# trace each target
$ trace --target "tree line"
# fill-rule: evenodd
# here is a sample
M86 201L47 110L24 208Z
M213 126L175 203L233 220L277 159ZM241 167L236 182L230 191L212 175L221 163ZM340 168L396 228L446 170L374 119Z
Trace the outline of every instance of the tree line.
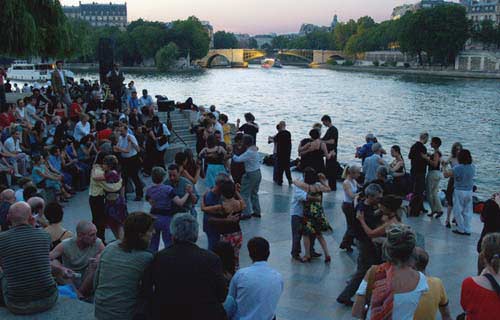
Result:
M484 43L486 47L495 48L500 48L500 26L495 27L492 21L486 20L477 25L467 19L465 7L458 5L444 5L408 13L399 19L377 23L369 16L362 17L357 20L350 20L339 24L331 31L317 30L301 36L280 35L272 39L272 44L262 49L305 49L340 50L353 57L368 51L389 50L399 50L412 56L416 56L421 63L438 64L452 64L456 56L463 48L468 39L473 39ZM233 33L219 32L215 34L216 48L235 48L239 45Z

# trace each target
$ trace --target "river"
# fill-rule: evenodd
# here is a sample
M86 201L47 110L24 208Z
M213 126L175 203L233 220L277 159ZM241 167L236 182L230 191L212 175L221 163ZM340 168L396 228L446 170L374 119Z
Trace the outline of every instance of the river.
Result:
M177 74L151 74L139 73L126 75L126 81L134 80L139 91L146 87L152 95L163 94L176 101L182 101L191 96L197 105L216 105L218 110L228 115L231 123L239 117L243 120L244 112L252 112L261 128L257 140L259 148L264 152L272 153L272 146L267 144L267 137L275 133L275 126L281 120L285 120L292 135L294 147L292 158L296 156L296 148L300 140L306 136L313 123L318 122L323 114L329 114L339 131L339 162L353 162L355 148L363 144L365 135L369 132L374 133L387 151L395 144L400 145L408 166L407 154L411 145L422 131L428 131L431 136L438 136L443 140L442 152L447 157L454 142L458 141L471 150L477 171L476 183L483 198L500 189L500 80L447 79L443 78L342 72L329 70L292 67L268 70L252 65L247 69L211 69L200 72ZM97 73L83 73L76 76L97 79Z

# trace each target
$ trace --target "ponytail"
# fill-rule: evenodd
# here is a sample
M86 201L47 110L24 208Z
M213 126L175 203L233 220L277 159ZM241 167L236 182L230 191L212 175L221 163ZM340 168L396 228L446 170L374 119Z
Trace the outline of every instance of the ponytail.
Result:
M341 178L345 180L350 172L349 173L350 166L348 165L346 165L343 171Z

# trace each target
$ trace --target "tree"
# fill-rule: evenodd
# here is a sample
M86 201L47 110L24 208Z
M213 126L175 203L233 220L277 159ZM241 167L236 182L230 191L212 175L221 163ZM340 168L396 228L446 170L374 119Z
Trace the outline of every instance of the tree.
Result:
M338 49L343 50L346 44L350 37L357 33L357 22L351 19L346 23L340 23L335 27L334 32L334 37L336 45Z
M236 37L233 33L223 31L219 31L214 34L214 48L217 49L224 49L237 48L238 46L238 41Z
M149 24L147 25L141 25L134 28L129 32L130 39L135 42L137 49L143 60L154 58L156 53L162 46L166 44L167 32L164 26L154 25Z
M464 7L457 5L444 5L429 9L422 9L413 14L407 14L402 19L402 27L399 41L402 51L412 54L417 54L422 64L421 56L424 51L426 53L430 64L439 63L446 65L453 62L456 56L463 48L465 43L469 37L469 22L466 16L466 12Z
M497 41L497 33L500 29L495 27L492 20L483 20L479 26L472 32L472 36L474 39L479 41L483 43L486 47L490 47L491 45L495 45L496 47Z
M251 48L256 49L258 48L258 44L256 39L252 37L252 38L249 39L249 42L248 47Z
M207 54L209 49L210 39L207 32L201 23L196 17L193 16L183 21L179 20L174 22L172 26L167 33L167 41L176 43L179 48L180 54L184 56L190 55L192 60L203 58Z
M156 67L161 71L166 71L170 69L178 58L179 56L179 51L177 45L174 43L170 42L169 44L161 48L156 52L155 59Z
M291 41L290 40L290 39L284 36L280 35L273 38L271 44L273 48L278 49L285 49L290 48L289 46Z
M2 0L0 3L0 9L2 20L0 31L0 53L3 54L17 56L29 56L35 54L44 57L52 57L59 56L64 54L64 50L70 43L70 32L59 1L50 1L46 0L42 1L18 0Z

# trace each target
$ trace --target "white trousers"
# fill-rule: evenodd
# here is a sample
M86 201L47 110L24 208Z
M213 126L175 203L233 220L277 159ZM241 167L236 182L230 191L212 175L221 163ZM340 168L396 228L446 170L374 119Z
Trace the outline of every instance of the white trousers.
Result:
M453 212L455 219L457 223L457 230L461 232L471 233L471 221L473 213L473 201L472 199L473 195L473 191L467 191L459 190L455 189L453 195Z

